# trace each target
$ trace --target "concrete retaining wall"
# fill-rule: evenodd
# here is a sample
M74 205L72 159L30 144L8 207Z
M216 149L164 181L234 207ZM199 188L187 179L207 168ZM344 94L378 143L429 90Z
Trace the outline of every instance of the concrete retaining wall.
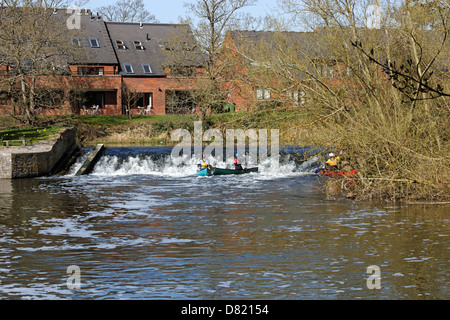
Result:
M52 139L36 143L28 146L12 147L0 147L0 178L23 178L43 176L48 175L62 157L77 147L76 138L76 128L71 128L63 130Z

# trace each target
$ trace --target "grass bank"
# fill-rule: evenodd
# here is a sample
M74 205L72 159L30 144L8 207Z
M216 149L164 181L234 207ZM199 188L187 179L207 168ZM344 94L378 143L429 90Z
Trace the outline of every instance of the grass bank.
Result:
M20 128L10 117L0 117L0 123L4 127L3 131L22 133L40 130L42 136L42 130L50 128L73 127L77 128L79 140L83 146L91 146L102 143L108 146L151 146L162 145L169 146L179 143L171 140L171 134L177 129L187 129L192 135L194 131L194 122L199 120L198 115L153 115L147 116L141 115L135 116L131 119L126 116L82 116L69 115L65 116L38 116L38 128ZM227 129L240 129L244 130L253 129L267 129L270 135L270 129L278 129L280 133L280 145L287 145L297 144L308 145L312 130L306 124L310 122L310 118L306 113L292 112L281 112L269 114L261 113L253 114L250 119L247 113L231 113L207 115L202 124L203 133L209 129L216 129L220 131L225 139ZM205 145L210 143L205 140ZM299 126L299 123L305 124Z
M409 134L400 135L399 125L391 127L380 124L376 116L370 115L351 121L332 118L338 113L322 116L317 112L302 110L283 111L261 109L253 112L209 115L201 122L204 132L209 129L219 129L225 139L227 129L279 129L280 145L323 146L325 154L333 149L343 152L342 159L359 171L356 189L351 191L360 200L379 199L410 201L425 201L440 202L449 200L449 177L448 164L439 160L448 158L448 139L443 139L442 156L427 153L429 141L422 136L415 137ZM63 127L77 127L80 142L84 146L92 146L101 142L107 146L165 146L176 145L178 141L171 141L171 135L175 129L186 129L192 134L194 130L194 122L200 119L195 115L166 115L134 116L131 120L126 116L70 116L39 117L39 126L35 128L18 128L14 121L7 117L0 117L0 134L17 137L26 136L36 141L49 137L51 133ZM422 131L426 133L430 131L426 128ZM211 144L206 140L205 145ZM415 146L415 142L422 143Z
M59 132L63 128L60 126L37 126L39 127L23 128L0 128L0 141L5 145L7 140L9 146L14 146L23 145L21 140L25 140L27 144L37 143L36 142L48 140L53 135Z
M193 133L195 121L199 121L199 115L136 115L131 119L124 115L104 116L82 115L67 115L63 116L38 116L38 124L36 128L21 128L16 120L8 116L0 116L0 130L22 132L54 127L77 127L80 140L85 147L101 143L108 145L171 145L176 144L170 138L171 133L177 129L186 129ZM311 128L310 124L315 118L304 111L295 110L291 111L268 112L260 110L252 114L242 112L207 115L203 122L203 130L214 129L220 130L225 137L226 129L276 129L280 130L280 144L297 144L308 145Z

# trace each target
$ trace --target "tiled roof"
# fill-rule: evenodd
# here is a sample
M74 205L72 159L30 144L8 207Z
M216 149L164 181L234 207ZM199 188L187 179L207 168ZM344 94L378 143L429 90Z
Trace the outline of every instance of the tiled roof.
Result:
M251 51L253 45L260 43L264 44L268 48L270 49L274 46L278 46L283 43L285 44L284 50L293 49L300 55L307 56L311 58L324 58L328 55L325 49L324 42L325 41L323 33L315 32L290 32L260 31L231 31L230 35L236 45L238 51Z
M137 23L121 22L105 22L120 65L122 75L131 76L149 76L160 77L165 76L163 65L165 59L164 52L166 48L165 44L171 35L183 28L187 28L187 25L173 24ZM127 72L125 65L131 65L133 72ZM151 73L144 69L143 65L150 65ZM143 46L140 50L134 41Z
M167 58L167 41L176 39L173 34L181 35L181 39L192 44L193 51L196 55L201 56L188 25L180 24L141 23L121 22L106 22L97 14L93 14L89 9L82 9L78 14L71 10L62 8L52 10L53 17L61 22L61 28L67 28L66 23L75 17L80 20L80 28L77 32L78 36L68 35L67 41L78 42L85 53L70 59L66 63L76 65L118 65L120 74L126 76L166 77L162 66ZM191 61L183 61L175 56L176 62L188 66L199 66ZM121 41L126 49L120 49L116 41ZM142 50L137 50L136 41L142 46Z
M86 10L82 9L79 15L81 28L79 31L80 44L85 50L86 55L82 59L85 61L76 61L76 63L97 64L118 64L116 56L110 40L109 35L104 22L101 16L93 15L90 10ZM69 11L69 14L66 9L58 9L54 14L61 19L67 20L73 13ZM88 39L97 39L99 47L93 47Z

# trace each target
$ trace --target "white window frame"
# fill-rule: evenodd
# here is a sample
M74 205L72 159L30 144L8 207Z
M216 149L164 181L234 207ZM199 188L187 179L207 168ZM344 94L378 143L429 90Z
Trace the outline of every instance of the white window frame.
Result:
M256 96L257 100L266 100L271 98L271 93L269 88L256 87Z
M151 67L150 64L143 64L141 65L143 70L145 74L152 74L153 72ZM145 68L148 67L149 71L148 73Z
M123 40L116 40L116 45L119 50L123 50L127 49L127 48Z
M134 43L135 49L138 50L145 50L145 48L142 43L141 41L137 40L135 40Z
M257 89L256 87L256 99L258 100L262 100L264 95L263 94L263 89L258 87Z
M89 38L89 43L91 48L100 48L100 44L98 39L96 38ZM94 46L92 41L95 41L96 45L95 44Z
M299 93L299 101L301 104L305 104L306 102L306 92L302 90Z
M133 74L135 73L133 68L132 64L124 63L124 69L127 74ZM127 70L127 66L129 67L131 71L130 72Z

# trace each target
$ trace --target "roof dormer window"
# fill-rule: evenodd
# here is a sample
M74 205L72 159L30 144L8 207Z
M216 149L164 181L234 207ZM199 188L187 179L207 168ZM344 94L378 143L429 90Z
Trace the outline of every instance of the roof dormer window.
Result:
M126 49L126 47L123 41L121 40L116 40L116 44L118 49L122 49L122 50Z
M94 48L100 48L100 47L98 39L94 38L90 38L89 41L91 47Z
M136 50L145 50L145 47L143 46L141 41L134 41L134 43Z
M151 74L153 73L150 65L148 64L143 64L142 67L145 74Z
M75 37L73 38L72 39L72 45L73 45L77 47L81 47L81 42L79 38Z
M124 68L126 73L129 74L134 74L134 72L133 68L131 64L124 64Z

